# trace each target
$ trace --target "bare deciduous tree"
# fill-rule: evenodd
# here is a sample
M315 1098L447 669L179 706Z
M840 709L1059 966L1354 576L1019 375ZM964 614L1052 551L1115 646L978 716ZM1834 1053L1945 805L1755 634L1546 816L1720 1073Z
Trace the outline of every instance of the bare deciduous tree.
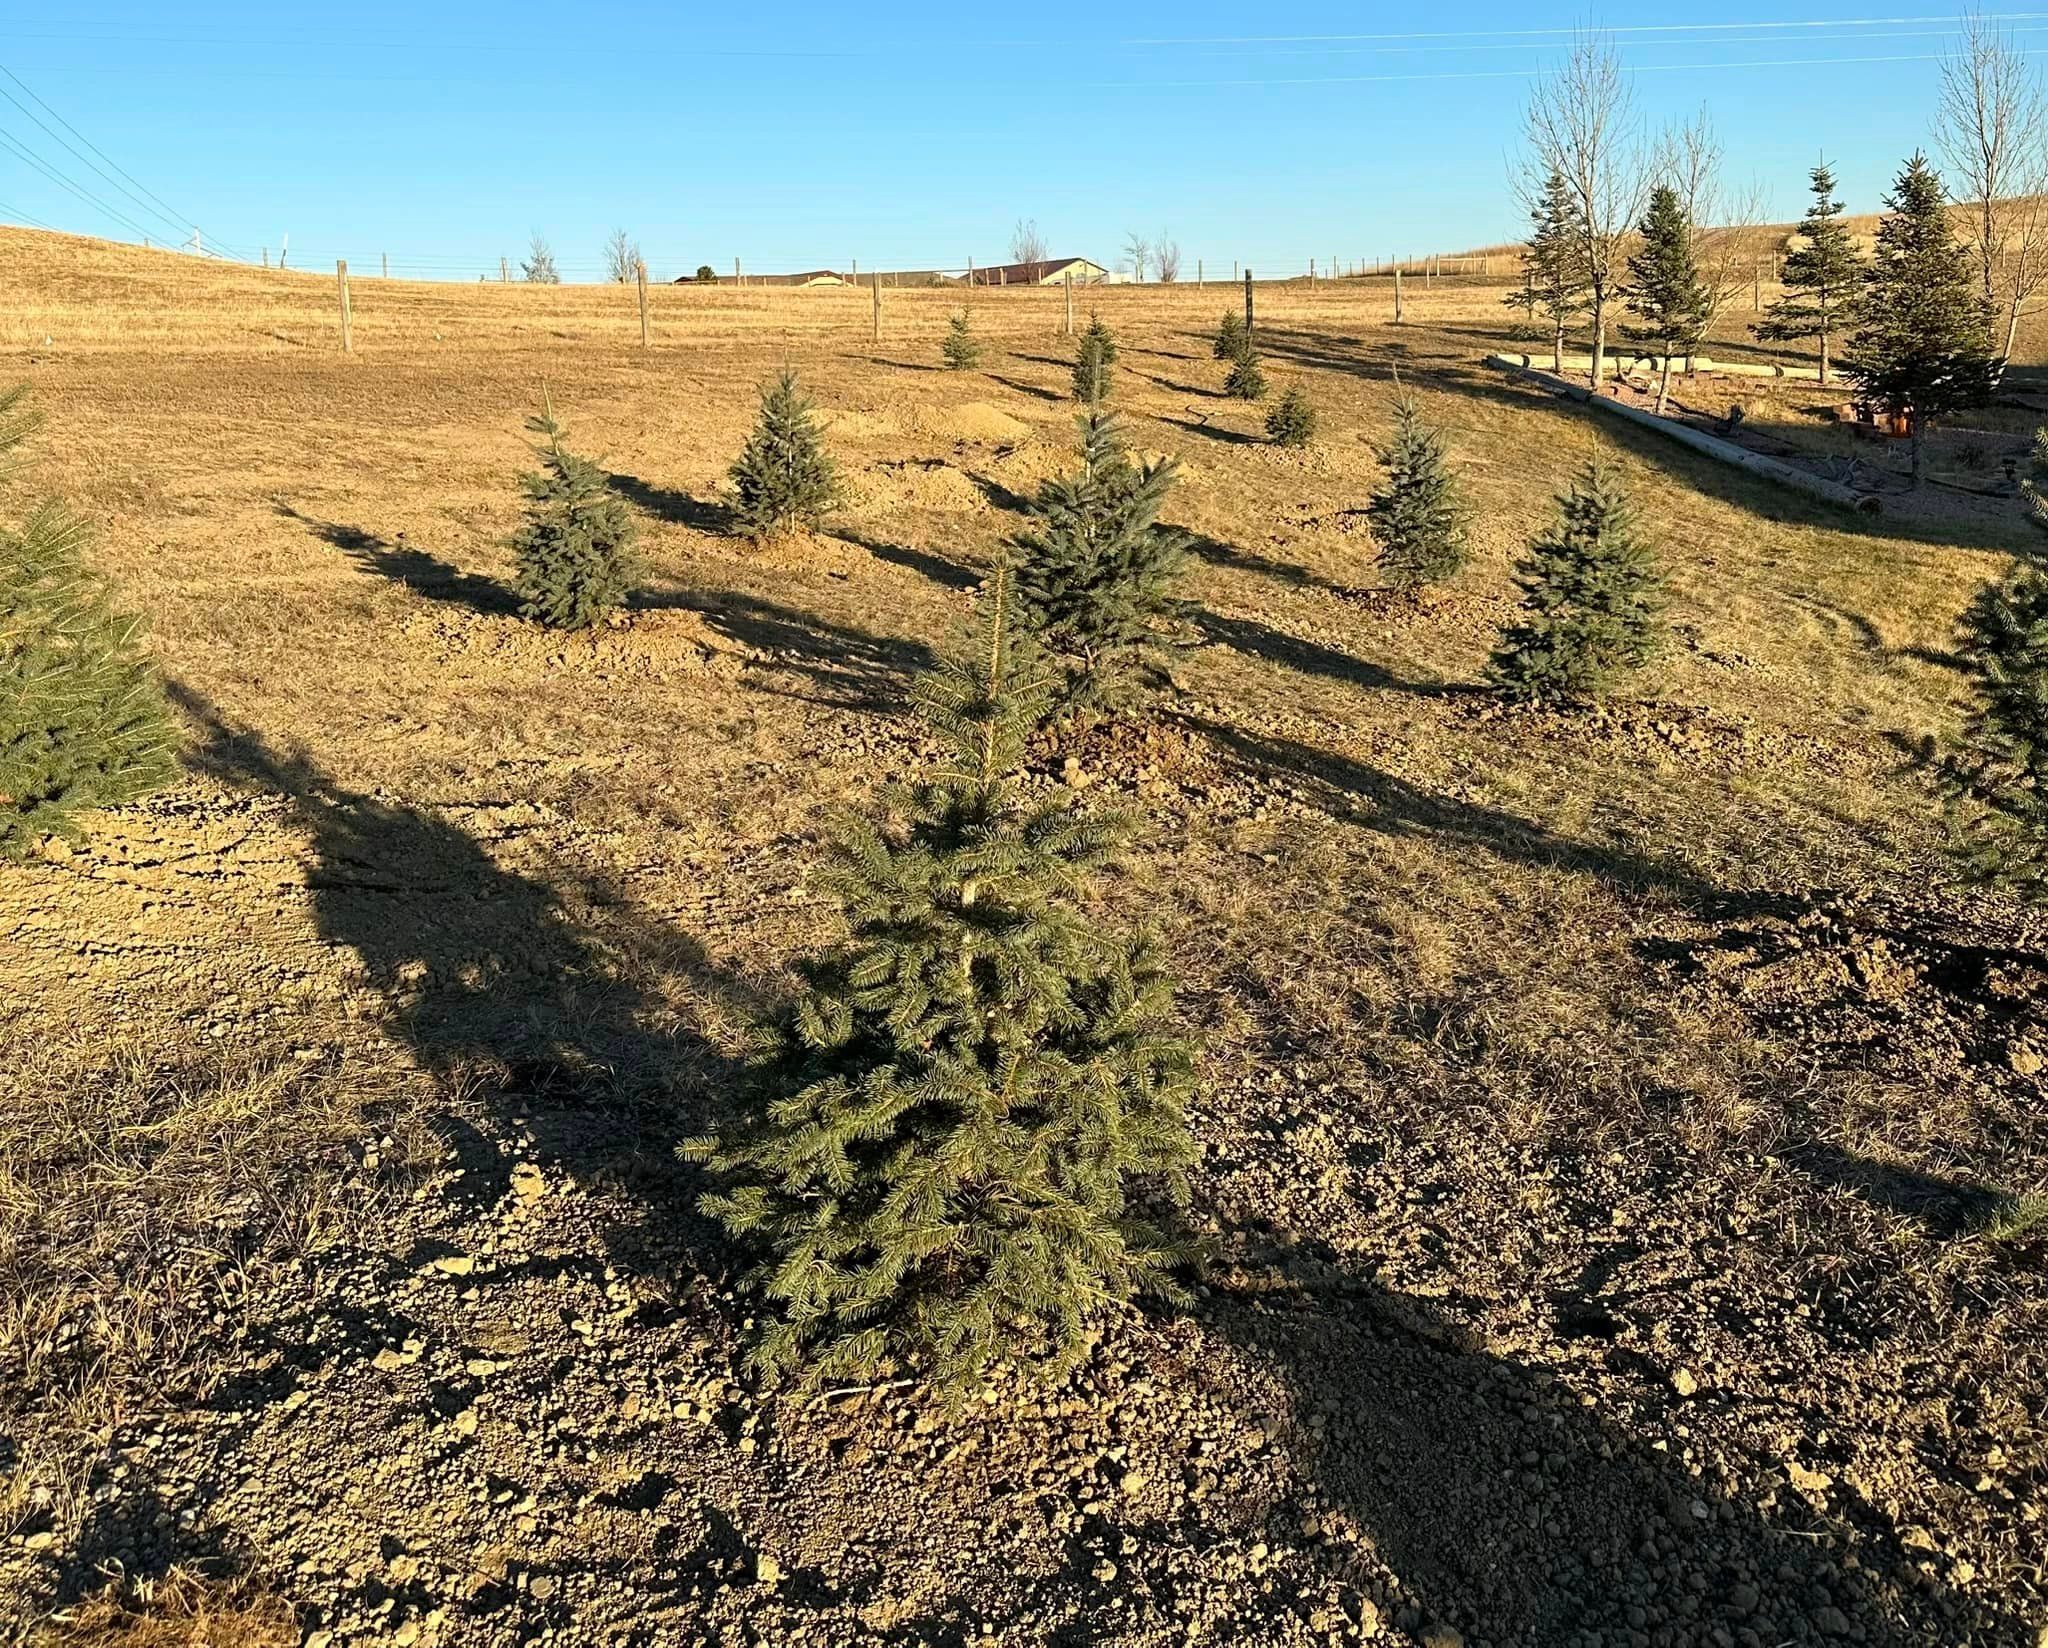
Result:
M1166 230L1162 230L1152 249L1157 279L1162 283L1172 283L1178 280L1181 264L1181 254L1179 246Z
M1657 143L1654 175L1672 187L1684 212L1691 237L1693 260L1707 297L1702 336L1754 276L1761 251L1766 194L1758 182L1730 187L1723 174L1724 150L1704 108L1690 123L1665 130Z
M1128 235L1125 247L1125 257L1131 267L1133 278L1137 283L1143 283L1151 266L1153 251L1151 242L1141 234L1133 232Z
M537 229L531 236L529 255L522 265L523 277L527 283L551 285L559 284L560 279L549 243Z
M1027 267L1028 279L1035 282L1041 277L1042 268L1048 257L1046 243L1034 219L1019 219L1014 226L1010 243L1011 262Z
M1644 205L1648 174L1639 120L1617 53L1605 37L1589 31L1576 35L1564 63L1536 83L1523 117L1528 149L1520 181L1521 192L1532 207L1539 203L1552 172L1561 177L1574 208L1570 234L1578 241L1576 261L1585 282L1592 327L1592 380L1597 387L1604 358L1608 318L1625 274L1627 250Z
M639 246L623 227L612 231L604 246L604 265L610 282L624 284L633 282L641 255Z
M1942 60L1937 127L1955 198L1967 204L1965 239L1977 261L1985 302L2003 323L2004 355L2010 356L2019 319L2048 276L2048 109L2038 72L2027 63L2009 31L1977 11L1964 16L1962 43Z

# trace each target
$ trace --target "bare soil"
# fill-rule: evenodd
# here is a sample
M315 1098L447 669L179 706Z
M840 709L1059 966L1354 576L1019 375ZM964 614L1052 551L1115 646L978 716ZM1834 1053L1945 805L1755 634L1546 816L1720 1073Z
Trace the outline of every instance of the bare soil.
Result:
M1265 445L1260 410L1223 400L1207 337L1232 291L1099 293L1123 346L1115 390L1140 446L1184 460L1170 514L1195 534L1203 646L1155 713L1035 748L1033 781L1140 806L1151 841L1106 901L1163 930L1204 1055L1194 1225L1215 1254L1191 1307L1116 1318L1070 1387L1001 1383L959 1417L910 1384L792 1398L740 1372L751 1301L673 1146L727 1106L751 1025L836 920L809 880L830 815L924 753L904 689L965 618L973 585L1072 436L1057 294L976 294L985 370L939 370L948 293L887 293L879 348L863 294L662 290L650 353L623 292L356 285L354 359L333 347L330 282L0 231L0 340L50 416L36 476L102 525L101 561L143 609L187 731L187 778L0 883L0 1641L388 1644L1421 1644L1428 1648L2027 1644L2048 1642L2048 1228L2028 1213L2047 1186L2048 920L1953 880L1919 750L1958 724L1955 617L2025 533L2012 505L1873 521L1835 514L1503 381L1478 363L1505 335L1499 288L1412 282L1402 328L1374 283L1259 289L1268 375L1305 385L1324 431L1306 455ZM1509 708L1478 687L1517 551L1596 443L1622 467L1671 571L1674 642L1627 701L1585 715ZM641 513L651 574L618 624L568 640L523 626L505 586L525 416L545 378L568 427ZM1397 366L1451 440L1478 510L1473 564L1422 601L1378 590L1362 516ZM730 536L718 490L764 377L788 359L818 400L853 496L829 532L763 551Z

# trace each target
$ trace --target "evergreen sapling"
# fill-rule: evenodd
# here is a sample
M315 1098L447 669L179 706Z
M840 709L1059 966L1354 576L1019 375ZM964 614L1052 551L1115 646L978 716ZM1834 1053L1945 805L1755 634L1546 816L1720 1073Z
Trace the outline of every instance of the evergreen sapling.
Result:
M1624 295L1629 308L1641 319L1641 324L1624 328L1630 340L1655 344L1662 358L1655 410L1661 417L1668 402L1674 354L1693 354L1711 316L1711 298L1695 263L1692 228L1673 188L1662 183L1653 189L1646 214L1638 229L1642 244L1628 264L1630 283Z
M1553 370L1562 372L1565 334L1573 319L1584 310L1585 280L1581 271L1583 236L1580 216L1571 191L1560 172L1549 173L1542 193L1531 211L1532 231L1524 249L1525 289L1507 300L1541 313L1548 321L1553 349Z
M1224 386L1225 393L1232 398L1254 401L1262 399L1268 388L1256 347L1248 332L1240 341Z
M75 835L78 812L140 799L172 780L176 771L174 730L160 684L145 654L142 620L117 610L106 584L86 567L90 529L56 502L45 502L18 525L0 526L0 860L25 857L44 834ZM0 473L12 472L8 457L36 425L21 387L0 393Z
M1173 986L1153 941L1108 928L1085 906L1093 879L1126 848L1128 820L1022 801L1014 778L1052 682L1012 611L1009 572L1000 565L986 586L974 651L920 682L917 702L950 754L928 777L883 791L878 818L850 821L840 834L831 881L851 929L839 946L802 967L805 989L762 1076L765 1096L747 1128L686 1145L717 1180L701 1207L761 1253L754 1279L768 1298L749 1360L758 1371L815 1386L915 1370L957 1401L1001 1362L1057 1377L1085 1355L1093 1325L1141 1290L1171 1291L1177 1244L1129 1200L1134 1179L1184 1201L1191 1148L1183 1114L1194 1067L1189 1045L1164 1033Z
M1108 398L1110 371L1116 352L1113 338L1098 317L1091 317L1091 322L1079 339L1072 379L1073 396L1087 406L1096 407Z
M948 368L954 370L967 370L976 366L980 358L979 345L971 330L967 310L961 309L953 313L949 320L948 332L942 343L942 356Z
M1304 448L1314 437L1317 429L1317 414L1312 403L1298 384L1291 383L1267 416L1266 428L1269 438L1277 445L1289 448Z
M1611 470L1596 458L1560 498L1558 520L1532 542L1515 575L1524 597L1520 620L1502 634L1488 671L1497 684L1519 697L1580 700L1604 696L1622 676L1647 662L1662 642L1662 577L1654 553L1641 534L1633 508Z
M1394 435L1390 442L1374 447L1385 474L1380 486L1369 499L1366 510L1382 573L1391 587L1406 592L1450 578L1462 567L1466 559L1468 510L1441 433L1423 422L1412 397L1405 395L1396 403Z
M1836 181L1824 163L1810 172L1813 199L1799 227L1802 244L1784 256L1781 273L1782 291L1763 322L1753 329L1765 341L1794 342L1810 338L1818 339L1820 384L1828 383L1831 341L1852 311L1853 301L1864 277L1864 263L1842 221L1843 203L1833 198Z
M809 401L801 394L795 373L787 369L762 394L757 426L729 472L733 488L735 520L743 532L760 539L801 528L815 528L839 501L840 489L836 467L823 447Z
M624 602L636 577L636 531L630 514L598 466L564 449L564 432L545 393L543 412L527 420L526 429L546 443L536 447L541 467L520 477L527 501L523 524L510 540L522 616L551 628L578 630L593 626Z
M1212 346L1213 358L1219 361L1234 361L1242 348L1246 333L1242 313L1234 305L1223 312Z
M1063 663L1064 680L1056 699L1062 708L1118 708L1133 702L1142 690L1169 681L1169 653L1192 643L1185 602L1173 593L1185 566L1188 538L1181 530L1160 525L1157 516L1178 474L1175 460L1136 466L1126 452L1118 417L1097 405L1080 419L1081 468L1046 480L1032 503L1030 524L1016 536L1016 605L1019 621Z

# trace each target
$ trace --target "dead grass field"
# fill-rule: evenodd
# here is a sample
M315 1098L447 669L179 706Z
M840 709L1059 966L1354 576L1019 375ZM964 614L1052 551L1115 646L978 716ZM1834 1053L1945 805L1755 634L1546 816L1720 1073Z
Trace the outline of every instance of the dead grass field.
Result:
M962 1421L891 1389L806 1405L755 1390L734 1371L746 1308L671 1146L717 1111L749 1023L832 921L807 879L828 813L920 754L904 686L965 618L973 585L1072 435L1059 293L976 293L984 370L938 369L950 293L888 290L877 347L866 293L659 288L647 353L629 290L354 282L354 358L339 354L331 274L282 275L0 229L0 346L48 416L33 477L100 524L100 561L142 609L187 727L187 781L97 822L85 847L0 876L0 1639L103 1640L172 1569L257 1586L320 1643L1022 1643L2029 1644L2048 1623L2048 1256L2021 1199L2048 1190L2044 923L1952 881L1917 749L1957 724L1956 616L2025 532L2009 500L1953 496L1853 521L1501 380L1479 363L1508 337L1502 287L1412 283L1401 329L1378 282L1259 288L1259 329L1274 387L1303 382L1324 426L1305 454L1265 445L1260 412L1222 399L1207 337L1234 290L1111 289L1089 295L1122 340L1116 394L1140 445L1184 462L1169 516L1196 534L1204 646L1157 715L1040 750L1038 782L1126 795L1153 821L1150 847L1111 897L1167 934L1205 1058L1196 1218L1221 1255L1194 1309L1118 1322L1070 1392L1011 1392ZM1509 709L1476 687L1520 546L1596 442L1621 465L1665 550L1676 639L1634 698L1588 717ZM650 577L628 620L570 640L526 628L505 589L526 416L545 380L570 431L640 512ZM1478 510L1474 560L1451 589L1405 604L1377 592L1362 514L1396 368L1451 439ZM787 361L820 405L852 495L830 534L763 552L727 534L717 492L765 376Z

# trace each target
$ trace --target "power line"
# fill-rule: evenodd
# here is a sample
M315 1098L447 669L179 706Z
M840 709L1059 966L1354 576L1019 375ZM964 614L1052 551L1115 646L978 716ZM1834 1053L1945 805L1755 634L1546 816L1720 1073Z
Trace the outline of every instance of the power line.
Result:
M0 142L38 171L108 218L147 238L150 232L140 223L93 195L46 162L4 129L0 127Z

